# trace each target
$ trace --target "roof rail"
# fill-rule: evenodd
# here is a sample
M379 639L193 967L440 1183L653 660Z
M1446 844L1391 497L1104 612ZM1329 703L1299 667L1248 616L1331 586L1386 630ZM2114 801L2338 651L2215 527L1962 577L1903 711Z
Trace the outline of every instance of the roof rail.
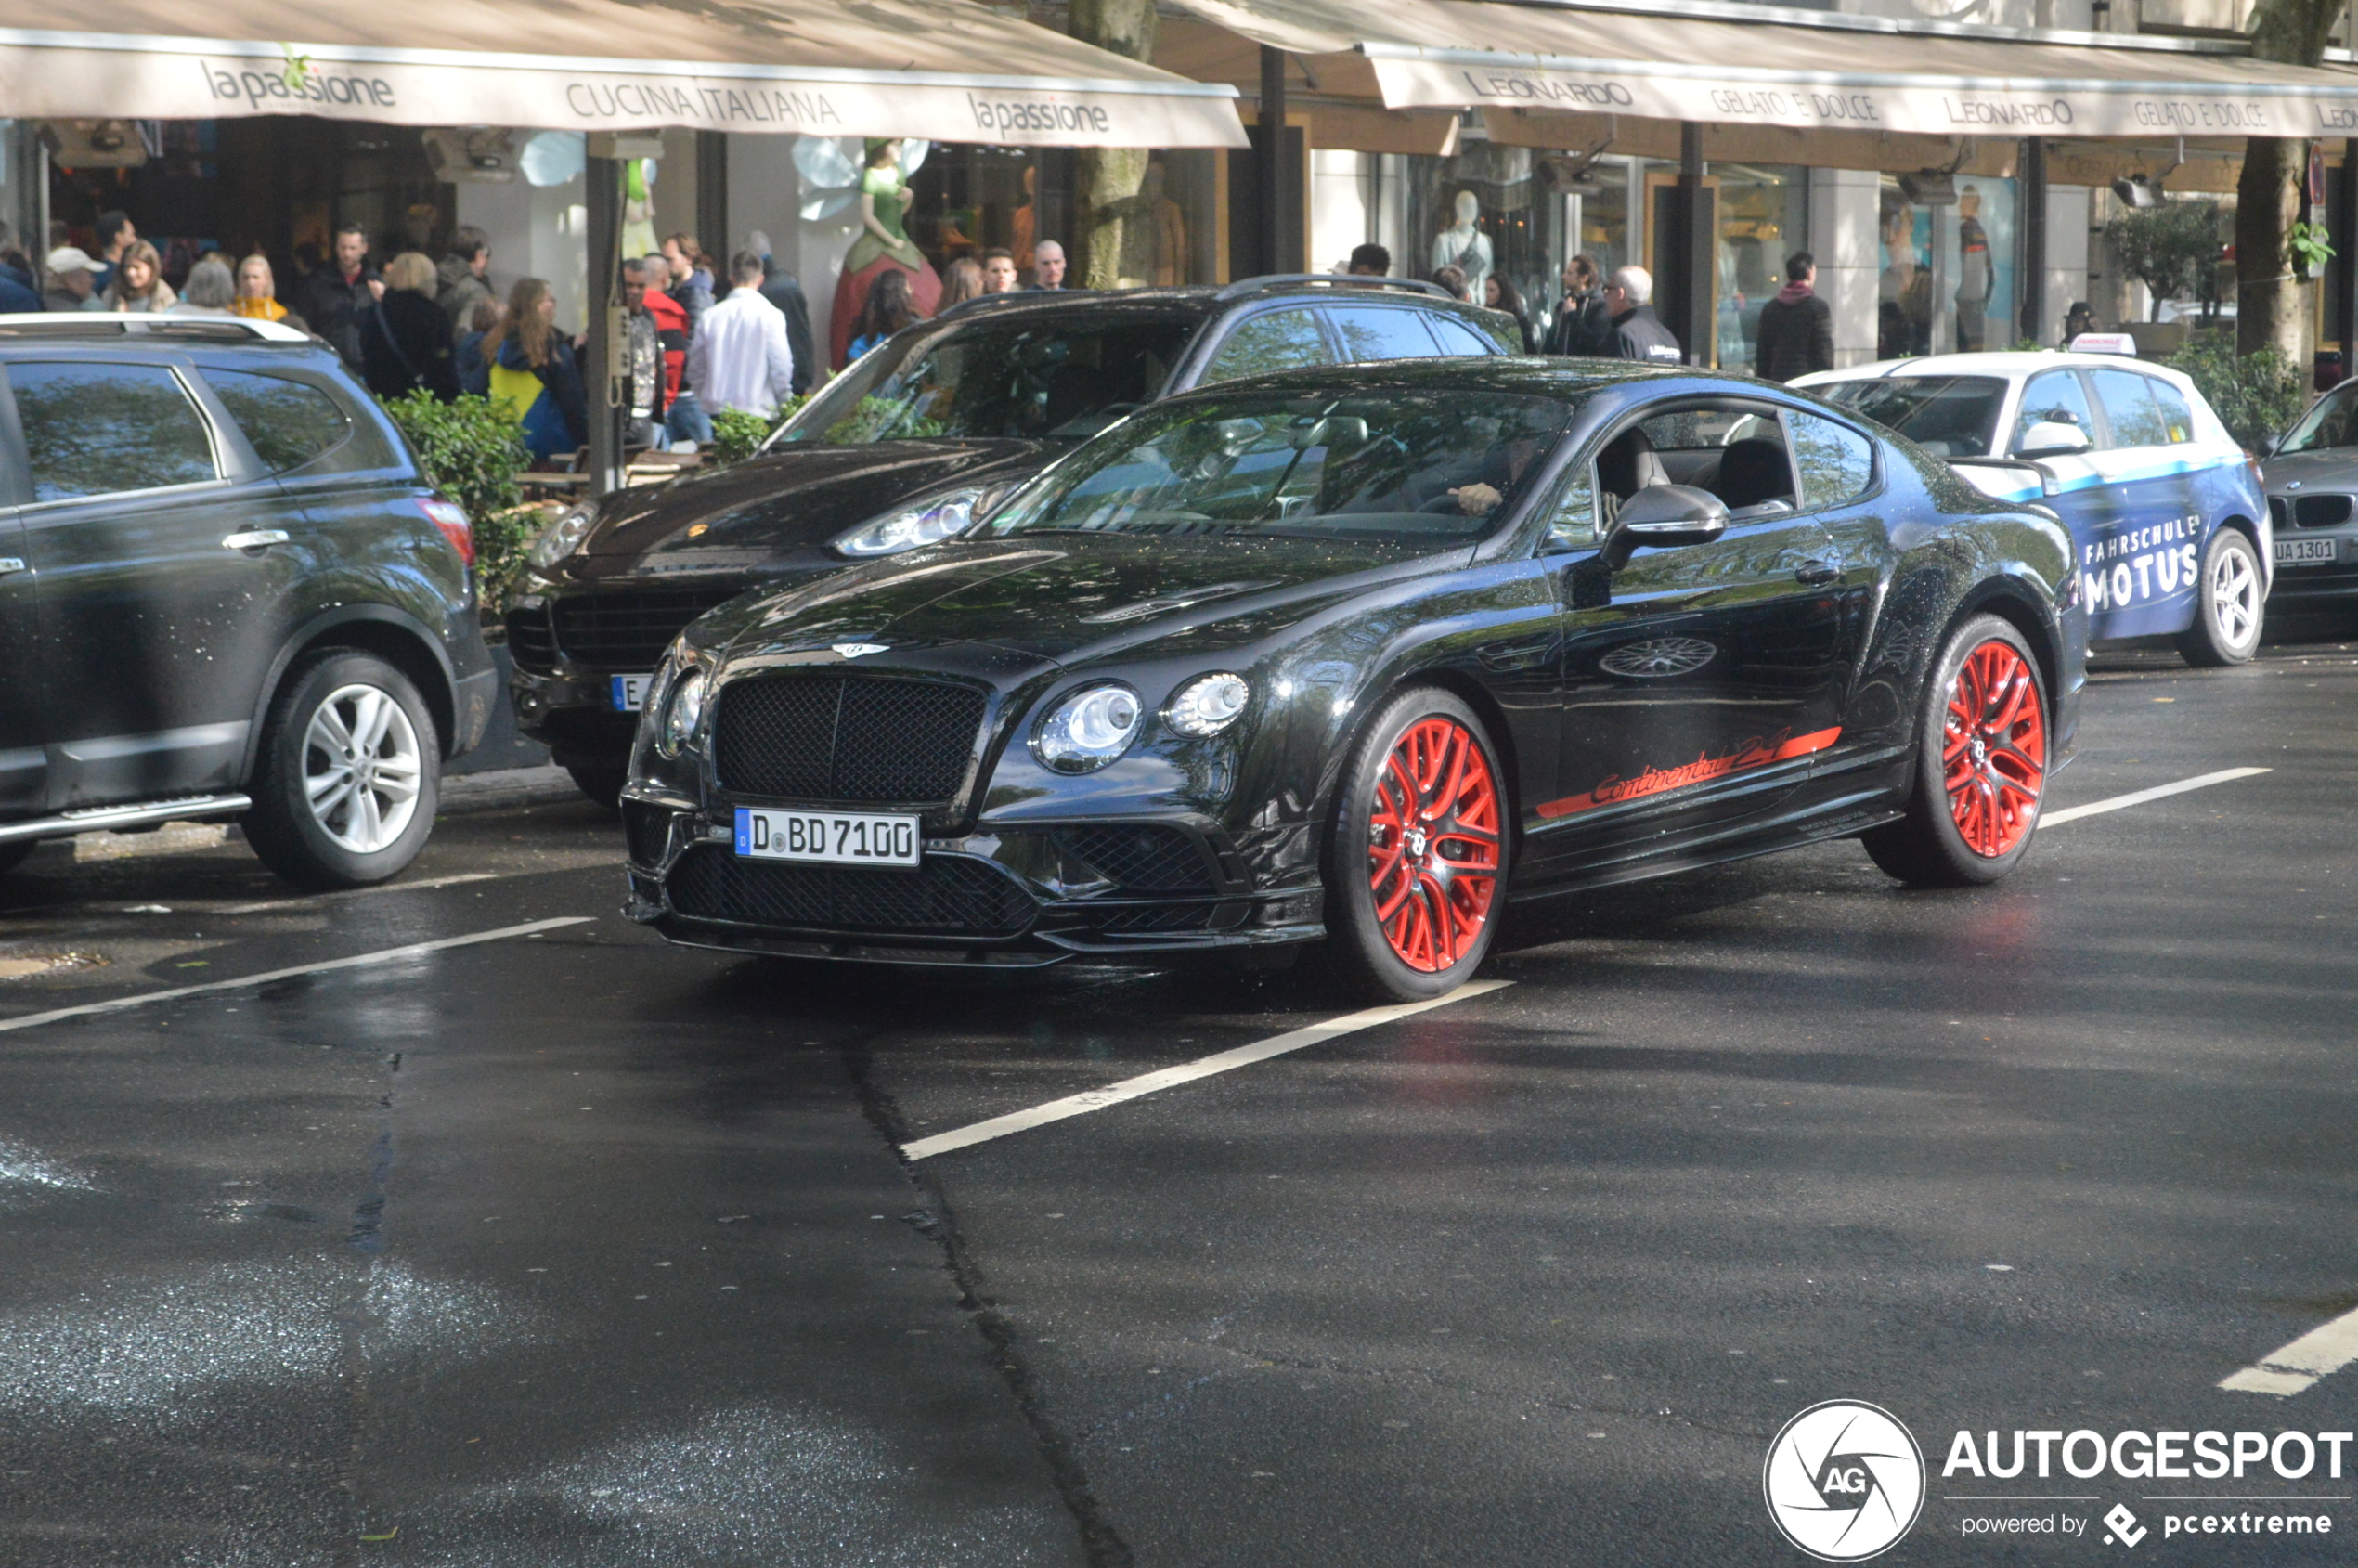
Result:
M255 341L286 343L313 343L312 336L280 323L231 316L184 316L62 311L46 313L0 313L0 337L149 337L178 340Z
M1263 275L1237 280L1220 289L1215 298L1224 301L1285 286L1308 285L1352 288L1390 289L1415 292L1454 301L1458 297L1436 283L1419 279L1364 275L1320 273Z
M1062 292L1083 292L1091 291L1043 291L1020 289L1002 293L972 296L939 311L932 319L939 320L952 315L968 313L977 309L992 308L1026 300L1035 293Z

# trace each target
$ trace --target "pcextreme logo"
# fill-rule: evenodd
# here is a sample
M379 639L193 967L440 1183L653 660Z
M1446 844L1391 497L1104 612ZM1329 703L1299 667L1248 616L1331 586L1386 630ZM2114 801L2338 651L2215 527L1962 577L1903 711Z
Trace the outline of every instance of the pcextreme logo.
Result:
M1813 1406L1790 1419L1770 1444L1764 1468L1764 1495L1771 1519L1788 1540L1809 1556L1825 1562L1850 1562L1875 1557L1899 1541L1918 1519L1926 1493L1926 1467L1921 1450L1906 1427L1883 1408L1858 1401L1833 1400Z

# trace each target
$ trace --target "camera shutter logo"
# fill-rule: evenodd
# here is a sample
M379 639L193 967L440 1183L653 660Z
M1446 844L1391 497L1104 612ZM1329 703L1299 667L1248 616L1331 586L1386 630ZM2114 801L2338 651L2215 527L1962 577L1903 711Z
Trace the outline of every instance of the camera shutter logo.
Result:
M1885 1410L1866 1403L1838 1400L1813 1406L1790 1419L1771 1443L1764 1468L1764 1494L1771 1519L1787 1539L1809 1556L1827 1562L1857 1562L1876 1556L1902 1539L1919 1516L1926 1490L1926 1470L1922 1452L1905 1426Z

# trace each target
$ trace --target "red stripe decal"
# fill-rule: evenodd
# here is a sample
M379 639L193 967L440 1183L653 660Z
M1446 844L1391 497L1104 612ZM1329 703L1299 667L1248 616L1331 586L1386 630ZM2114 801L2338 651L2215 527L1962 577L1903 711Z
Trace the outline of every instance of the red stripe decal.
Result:
M1741 771L1806 756L1829 748L1838 742L1841 732L1838 727L1794 737L1788 729L1772 735L1748 738L1724 756L1701 755L1692 762L1665 769L1649 767L1634 778L1611 777L1598 784L1590 793L1541 804L1536 812L1542 819L1556 819L1610 804L1690 786Z

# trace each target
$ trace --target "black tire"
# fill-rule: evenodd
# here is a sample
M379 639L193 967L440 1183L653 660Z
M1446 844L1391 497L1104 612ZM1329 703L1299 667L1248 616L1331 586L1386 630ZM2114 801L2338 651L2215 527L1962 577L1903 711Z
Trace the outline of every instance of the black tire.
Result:
M2262 629L2266 580L2255 544L2240 529L2219 527L2202 552L2195 584L2196 614L2194 623L2174 639L2177 649L2190 666L2219 668L2249 661L2258 648Z
M38 846L35 840L0 841L0 876L4 876L19 868L31 855Z
M1951 635L1929 679L1920 719L1916 765L1905 819L1861 836L1870 857L1885 873L1912 886L1954 887L1992 883L2010 874L2029 850L2038 821L2034 803L2016 838L1993 855L1969 842L1952 803L1945 762L1950 697L1970 657L1993 643L2010 649L2028 675L2025 699L2036 703L2038 791L2043 797L2051 719L2044 674L2034 651L2015 627L1991 615L1972 616ZM2008 767L1980 766L1976 772L1989 780L2020 765L1985 745L1985 752ZM2009 736L2027 748L2029 743L2016 720L2008 726ZM1994 787L1977 795L1983 801L2008 797Z
M627 768L615 764L565 761L561 763L583 794L608 810L618 810L621 791L627 780Z
M1438 688L1415 687L1390 698L1363 736L1342 781L1324 850L1328 940L1325 945L1328 965L1353 994L1378 1002L1419 1001L1445 994L1471 978L1487 954L1504 912L1514 819L1507 778L1483 721L1464 702ZM1489 895L1471 931L1449 924L1461 911L1453 889L1462 887L1468 899L1479 895L1481 878L1457 875L1443 862L1420 883L1444 891L1438 906L1427 896L1414 913L1399 902L1400 918L1423 918L1426 930L1446 929L1447 961L1432 967L1411 964L1380 921L1371 869L1379 786L1386 784L1388 763L1411 730L1430 720L1445 720L1461 730L1478 754L1490 783ZM1455 846L1454 860L1481 859L1483 840L1436 832L1415 853L1430 867L1445 842ZM1433 818L1448 826L1470 827L1473 822L1451 815ZM1399 888L1419 884L1419 874L1404 869Z
M259 858L279 875L301 886L326 888L368 886L395 875L417 857L431 832L438 801L439 740L431 713L408 678L373 654L353 650L329 650L303 661L287 677L269 710L251 791L255 805L243 820L248 837ZM308 786L314 760L321 764L318 777L330 781L340 759L306 744L316 718L333 699L339 723L348 727L368 699L349 696L357 690L388 700L399 717L385 716L381 758L383 788L369 790L379 809L379 834L369 834L367 823L346 816L344 843L330 826L339 810L361 811L357 786L338 797L330 785L322 812L313 809ZM415 756L416 784L407 817L396 829L382 819L397 816L404 752ZM372 836L383 840L373 848L363 848Z

